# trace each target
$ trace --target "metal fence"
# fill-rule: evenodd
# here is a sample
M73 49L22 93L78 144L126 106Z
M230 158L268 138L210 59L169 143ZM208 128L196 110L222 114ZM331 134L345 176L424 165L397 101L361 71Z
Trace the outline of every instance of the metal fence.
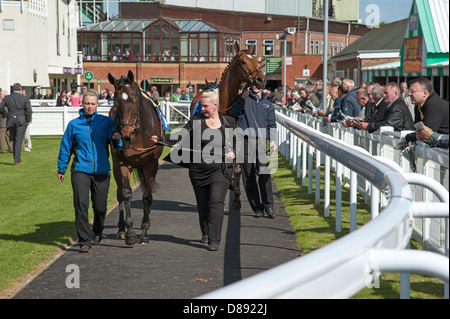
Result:
M278 134L280 151L289 161L305 186L308 179L308 190L311 194L315 190L315 201L324 200L324 216L329 215L330 190L330 172L334 168L336 179L336 231L341 231L340 216L342 196L340 189L345 183L350 183L350 234L322 248L272 269L200 297L207 298L348 298L363 288L376 286L382 272L401 272L401 298L409 298L409 272L416 272L441 278L446 282L444 296L448 298L449 263L448 254L448 176L446 189L432 173L434 178L424 175L405 172L407 166L397 152L399 139L396 133L392 132L369 136L351 129L344 128L337 124L322 126L321 120L310 116L283 110L287 115L277 112ZM415 218L420 220L425 217L445 218L444 226L439 228L439 239L442 230L445 240L434 243L428 235L421 235L439 252L408 250L409 240L413 233L425 231L417 230ZM359 190L370 201L372 220L358 229L356 225L356 195ZM325 188L322 195L320 191L320 177L321 163L324 163ZM421 192L415 190L416 184L434 195L417 197ZM436 150L428 150L422 168L428 169L429 154ZM448 171L448 151L446 162L438 171ZM369 150L355 145L364 140ZM401 160L401 165L396 164L395 159Z

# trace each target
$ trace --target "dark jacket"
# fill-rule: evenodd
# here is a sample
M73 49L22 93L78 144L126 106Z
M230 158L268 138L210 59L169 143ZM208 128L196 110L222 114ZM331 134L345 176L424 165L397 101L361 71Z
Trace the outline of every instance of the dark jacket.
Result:
M258 129L261 130L266 129L266 139L274 140L276 136L270 136L270 129L276 128L276 124L275 109L272 103L265 96L262 92L260 98L251 90L249 90L249 94L247 98L242 98L242 94L238 96L228 113L228 114L236 119L236 127L245 131L248 129L252 129L256 133Z
M175 149L168 154L164 159L165 161L173 162L171 156L173 151L178 151L178 158L181 162L174 163L182 166L188 168L190 163L193 163L193 153L197 147L193 146L194 142L193 140L195 132L198 125L202 125L200 123L206 120L203 114L199 114L197 115L193 115L185 126L183 131L179 134L166 134L158 136L158 140L162 145L172 146L179 143L181 148L177 150ZM236 128L236 123L235 119L229 116L218 114L223 128ZM229 136L227 134L225 137L224 154L230 150L236 153L235 146L235 135ZM187 162L182 161L186 159L181 155L184 151L189 151L189 159L186 158ZM228 133L232 134L232 131L225 131L226 134ZM197 121L201 121L198 124Z
M428 127L434 132L442 134L449 134L449 104L438 95L434 91L426 100L422 107L420 109L417 105L414 107L414 111L415 115L414 122L415 123L422 121L424 125ZM411 133L406 136L406 141L416 141L415 133Z
M354 97L348 92L342 100L341 105L341 109L344 115L346 115L350 117L358 117L361 111L361 107L356 101Z
M7 122L6 123L7 127L12 127L26 125L31 121L32 117L32 112L30 100L26 96L21 94L22 93L14 92L11 94L6 96L0 103L0 113L3 113L5 106L8 108Z
M369 101L366 106L366 112L367 110L366 116L364 120L368 122L374 121L375 122L381 121L384 117L384 114L386 111L387 104L383 98L379 101L378 105L375 103Z
M376 121L369 122L367 130L371 133L378 130L382 126L392 126L395 131L414 130L414 126L411 114L409 110L404 101L400 97L393 102L387 106L384 115L383 120L374 122Z

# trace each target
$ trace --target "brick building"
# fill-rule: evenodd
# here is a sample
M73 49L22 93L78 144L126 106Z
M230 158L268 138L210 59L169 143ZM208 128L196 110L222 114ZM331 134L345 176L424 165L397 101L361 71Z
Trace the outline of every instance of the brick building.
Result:
M131 69L138 81L147 80L153 85L157 86L161 94L166 90L173 90L177 87L185 88L191 85L197 90L203 87L205 80L212 81L220 78L223 71L234 54L233 49L234 42L239 42L241 47L255 46L254 55L266 64L263 70L267 73L267 85L273 88L283 85L282 66L269 69L269 65L280 64L280 60L283 55L284 40L277 40L277 35L282 34L286 28L295 28L295 34L287 34L287 85L291 86L310 77L322 78L323 20L313 18L225 11L169 6L158 3L134 3L121 3L119 18L81 28L78 33L79 41L79 50L83 52L84 59L83 64L85 71L93 72L94 78L101 81L101 88L111 87L107 81L107 75L110 71L114 76L124 75ZM329 21L329 55L335 55L369 31L365 25L345 22ZM304 76L304 69L309 70L309 76ZM125 59L125 50L129 51ZM94 80L93 87L98 88Z

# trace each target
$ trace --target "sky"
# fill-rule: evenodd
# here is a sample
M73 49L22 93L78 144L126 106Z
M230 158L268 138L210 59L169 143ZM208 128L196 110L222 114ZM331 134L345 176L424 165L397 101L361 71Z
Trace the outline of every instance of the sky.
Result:
M366 23L367 19L369 19L368 23L371 24L373 20L374 14L376 11L375 6L379 8L379 22L389 23L407 18L409 14L413 0L360 0L360 18L362 23Z
M360 10L359 15L362 23L366 23L367 16L373 16L373 9L376 5L379 9L379 22L383 22L388 23L401 20L407 18L409 14L413 0L359 0L360 2L359 6ZM117 3L112 2L110 5L111 15L113 16L118 14L118 7ZM372 23L370 19L369 23Z

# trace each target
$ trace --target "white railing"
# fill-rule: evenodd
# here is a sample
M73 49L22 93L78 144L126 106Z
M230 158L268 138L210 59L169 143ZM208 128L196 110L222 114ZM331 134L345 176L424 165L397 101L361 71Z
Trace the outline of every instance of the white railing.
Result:
M56 107L56 100L41 100L30 100L32 105L33 113L33 118L31 128L30 126L31 135L63 135L69 121L79 116L78 112L80 108L78 107ZM160 109L170 124L185 124L189 118L189 114L190 102L180 102L176 103L172 102L166 102L160 101L159 104ZM99 101L98 113L105 115L108 115L113 102ZM43 103L47 103L47 105L42 106Z
M178 124L176 125L186 124L190 117L189 111L190 107L190 101L170 102L163 101L159 101L159 106L161 111L164 115L169 124Z
M30 128L30 133L33 137L33 135L63 135L69 121L79 116L79 107L33 107L33 111L32 122ZM109 106L105 107L99 106L97 110L99 114L102 114L108 116L110 108ZM39 101L46 101L44 100L36 100Z
M391 127L382 127L380 130L370 134L366 131L359 131L352 128L346 128L339 123L329 123L325 126L322 119L306 114L284 109L280 109L284 114L337 139L344 142L348 145L360 147L374 156L379 156L384 159L388 159L394 162L401 167L404 172L408 173L412 172L409 161L401 155L402 151L401 137L410 131L398 132L393 132ZM415 151L417 158L417 173L428 176L443 185L448 191L449 187L449 149L433 148L422 142L416 142ZM423 219L414 219L414 237L423 244L445 254L445 219L434 218ZM438 201L436 195L420 186L413 186L414 201ZM368 201L371 197L372 187L363 179L358 178L357 183L357 189ZM348 169L344 169L343 176L343 182L349 182L351 177ZM380 207L384 207L387 201L385 197L378 195L380 199ZM291 153L295 156L296 149L293 149ZM303 180L307 173L303 172ZM292 148L294 143L290 143ZM336 166L331 167L336 170Z
M378 282L380 273L387 272L399 272L404 273L415 272L442 278L446 283L444 296L448 298L449 263L448 254L448 227L446 231L446 257L438 253L406 249L413 231L414 217L445 217L448 225L448 191L436 181L425 175L405 173L403 168L390 159L372 155L364 149L344 142L350 139L349 132L332 126L325 128L333 130L342 135L337 139L319 131L326 129L319 126L314 118L305 118L309 125L301 123L287 116L277 112L280 151L292 164L305 184L308 173L308 191L312 193L313 169L313 160L315 155L316 179L316 202L320 201L320 167L323 159L325 169L324 214L329 214L329 182L331 166L334 166L336 178L336 201L339 202L339 189L345 180L350 182L350 234L320 249L272 269L200 297L201 298L242 299L249 298L348 298L366 286L373 287ZM365 225L356 230L356 194L357 190L369 192L373 219ZM414 183L431 190L440 202L414 202L414 194L411 187ZM408 275L402 274L401 298L409 298ZM340 204L336 203L337 228L339 223ZM351 134L354 140L358 139L356 134Z

